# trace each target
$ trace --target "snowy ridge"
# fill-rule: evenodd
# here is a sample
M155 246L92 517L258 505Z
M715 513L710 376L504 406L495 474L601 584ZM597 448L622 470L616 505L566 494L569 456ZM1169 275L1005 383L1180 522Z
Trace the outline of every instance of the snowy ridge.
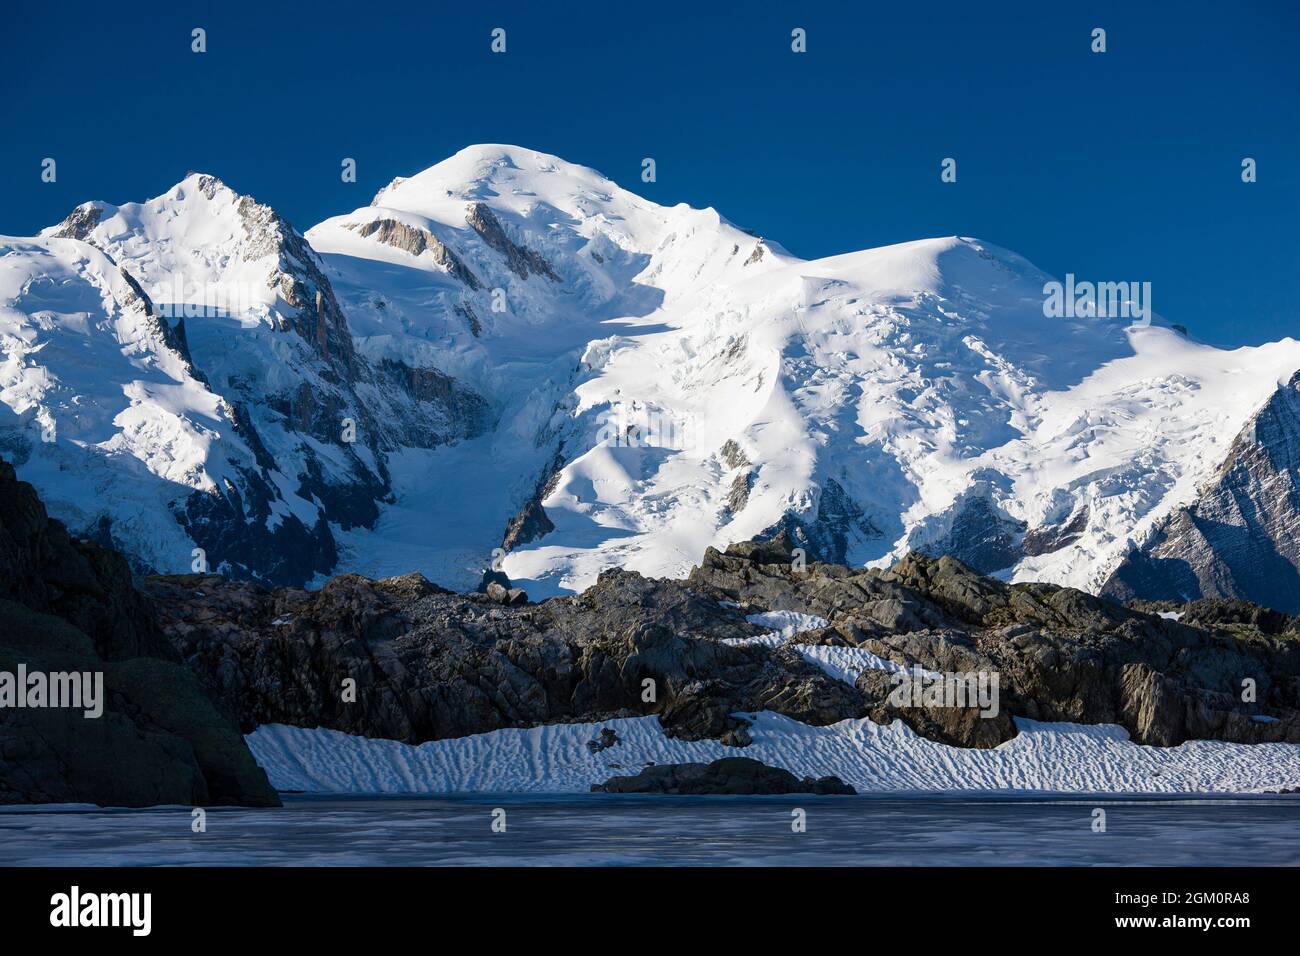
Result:
M136 553L173 553L188 566L192 543L171 518L169 509L178 492L211 491L234 475L233 461L251 461L252 453L238 438L221 442L221 432L230 430L229 408L198 379L188 361L170 345L164 322L155 316L139 285L100 250L72 238L13 239L0 236L0 338L5 352L0 372L0 448L21 467L23 478L39 486L49 507L78 528L92 528L105 501L115 503L115 533L134 545Z
M704 210L655 205L595 171L519 146L482 144L388 185L367 205L298 234L272 210L198 173L146 204L85 203L40 239L11 241L0 263L15 276L0 303L10 342L3 398L12 415L0 439L59 514L84 534L107 519L115 543L160 570L185 570L194 542L229 552L231 571L303 581L346 570L377 576L420 571L446 587L473 588L498 547L508 551L502 569L536 598L585 588L610 565L666 576L683 576L708 548L788 529L816 558L885 566L911 549L947 553L1004 578L1064 583L1094 592L1217 474L1235 437L1300 365L1300 341L1221 351L1159 324L1141 328L1126 319L1045 317L1045 274L1016 254L970 237L928 239L806 262ZM74 449L29 440L43 375L66 391L65 409L98 405L109 422L138 376L116 363L55 366L66 352L42 349L42 303L23 284L68 268L41 250L84 239L168 308L179 276L216 312L171 331L173 351L194 368L183 401L154 390L128 400L150 427L121 423ZM73 270L87 297L96 286L88 259ZM355 442L339 437L344 419L356 424ZM264 532L229 535L239 521ZM284 568L286 548L308 557ZM238 311L220 310L238 292Z
M1196 740L1168 749L1131 744L1123 728L1108 725L1044 724L1017 718L1018 737L989 750L950 747L918 736L899 721L885 727L862 718L816 728L766 711L754 716L751 746L738 750L710 740L691 742L665 737L656 717L627 718L587 724L567 724L505 730L412 746L394 741L359 738L330 730L264 725L246 738L252 753L277 789L335 793L582 792L612 776L637 773L645 763L706 762L728 756L747 756L802 776L836 775L862 792L920 792L945 790L1128 793L1246 793L1290 787L1300 773L1300 744L1239 745ZM593 755L585 744L598 737L602 728L613 728L621 742Z

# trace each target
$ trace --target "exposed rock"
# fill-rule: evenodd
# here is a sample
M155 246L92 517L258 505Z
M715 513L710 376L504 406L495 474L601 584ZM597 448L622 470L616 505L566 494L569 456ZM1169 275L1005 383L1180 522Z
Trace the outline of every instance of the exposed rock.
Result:
M1047 525L1029 530L1024 534L1020 550L1024 555L1035 556L1055 552L1075 542L1087 528L1089 516L1089 508L1085 505L1073 514L1068 521L1059 525Z
M488 598L500 604L511 606L516 606L528 603L525 590L518 588L508 588L495 581L491 581L486 585L485 592Z
M742 757L721 758L708 764L695 763L650 765L634 776L616 776L591 787L592 792L689 795L779 795L784 794L855 795L857 791L834 775L815 779L806 777L801 780L786 770L769 766L753 759Z
M541 538L555 529L542 504L543 500L552 492L559 479L564 462L562 444L540 477L531 496L508 523L504 533L501 547L507 552Z
M749 495L755 479L753 473L746 471L736 475L729 489L726 500L726 510L729 517L740 513L748 503Z
M975 718L969 708L898 708L889 703L890 680L881 672L861 674L857 683L867 715L880 722L898 717L926 736L965 746L991 746L1014 735L1013 715L1040 720L1122 724L1142 744L1173 745L1188 739L1219 739L1241 742L1300 741L1300 636L1293 624L1236 611L1191 604L1183 621L1168 620L1071 589L1039 584L1010 585L978 574L956 560L912 554L886 572L811 563L802 574L778 550L746 544L721 553L711 548L687 581L692 587L751 608L788 609L829 619L831 626L799 636L800 641L860 646L895 664L949 674L998 674L1000 699L997 717ZM1242 700L1244 679L1255 681L1257 700Z
M1147 599L1239 598L1289 613L1300 613L1300 469L1300 371L1279 389L1237 436L1217 474L1200 493L1195 503L1172 514L1148 544L1130 554L1107 581L1101 592L1118 600Z
M16 479L12 466L0 460L0 670L14 675L21 664L30 673L102 673L104 695L102 716L86 717L84 708L0 708L0 803L86 802L119 806L170 804L278 806L278 799L232 723L205 695L158 629L150 605L133 589L127 561L117 553L70 537L62 524L49 518L33 487Z
M416 256L428 251L433 259L453 277L475 291L483 287L482 283L447 246L427 230L407 225L391 219L375 219L363 223L346 225L364 237L373 237L378 241L404 250Z
M533 272L554 282L562 281L545 258L535 251L514 242L507 234L493 211L485 203L477 202L471 205L467 213L466 221L479 235L487 245L505 257L508 267L524 280Z
M959 499L952 508L950 529L944 536L926 545L923 550L930 555L954 557L978 571L988 573L1010 567L1023 556L1021 541L1027 525L1001 513L990 499L985 488L977 484L975 490Z
M655 714L669 736L748 745L748 714L767 709L818 726L853 717L905 722L920 734L958 746L991 747L1016 735L1015 718L1123 725L1137 742L1166 746L1197 738L1243 742L1300 741L1300 637L1293 619L1230 602L1199 602L1181 609L1182 622L1054 585L1009 584L980 575L957 560L912 553L887 571L796 560L797 538L785 531L770 539L709 550L686 581L652 579L613 568L582 594L533 604L503 576L485 575L482 594L455 595L414 575L374 582L351 574L333 579L318 591L269 589L210 576L154 577L145 585L173 645L213 694L236 710L243 730L269 721L416 743L510 727ZM761 610L789 610L824 618L829 624L797 635L793 642L860 647L900 667L942 676L964 695L952 702L895 696L896 677L883 670L864 670L850 685L806 661L791 642L774 647L722 642L763 632L743 617ZM346 678L356 680L356 702L344 701L340 691ZM1242 693L1249 678L1257 696Z
M833 563L846 563L853 545L880 537L880 533L861 508L834 478L827 478L820 489L815 512L811 518L788 513L758 537L769 538L784 532L789 535L795 546L803 549L810 558Z
M212 692L236 708L245 731L270 721L412 742L546 723L657 714L668 734L686 739L716 737L746 725L737 713L770 710L819 726L859 714L860 692L786 650L723 644L717 639L761 633L737 614L679 582L650 580L630 571L610 570L582 595L549 599L541 604L501 605L484 595L454 595L417 576L373 582L351 574L335 578L318 591L274 590L210 576L156 577L145 582L174 645ZM345 703L340 692L344 678L356 680L357 702Z
M721 447L718 455L726 467L730 469L750 467L752 463L737 443L729 438Z
M555 528L538 499L534 497L525 502L520 511L508 522L501 545L504 550L509 551L543 537Z
M52 235L57 238L70 238L84 241L100 222L105 208L100 204L93 202L87 202L76 207L55 230Z

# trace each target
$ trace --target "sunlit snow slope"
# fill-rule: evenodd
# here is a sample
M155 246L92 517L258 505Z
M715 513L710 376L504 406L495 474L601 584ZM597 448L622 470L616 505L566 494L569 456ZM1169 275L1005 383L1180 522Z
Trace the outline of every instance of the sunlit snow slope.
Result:
M483 447L442 449L420 464L402 496L401 548L378 553L367 535L352 538L354 559L373 571L438 566L421 556L443 526L478 552L501 543L502 503L517 509L536 490L534 538L512 542L503 569L537 595L584 587L605 567L620 563L650 574L682 575L706 548L791 526L824 558L884 564L914 547L957 554L983 570L1098 589L1119 561L1217 468L1238 429L1300 363L1300 345L1292 341L1229 352L1201 345L1162 325L1139 329L1126 319L1048 319L1043 313L1045 275L1011 252L968 238L926 240L811 262L797 261L705 212L655 207L584 168L517 147L476 147L379 193L373 205L308 231L343 297L362 352L430 355L501 401L503 425ZM361 233L365 224L388 219L431 234L480 281L476 291L427 248L416 255ZM558 280L526 269L520 274L465 221L478 202L488 206L508 234L547 263ZM460 503L504 484L494 508L466 522ZM502 289L508 312L491 312L492 288ZM428 476L450 496L424 494ZM465 310L479 318L478 335L466 326Z
M534 597L582 588L615 563L657 575L683 575L706 548L788 528L817 558L883 565L912 548L953 554L984 571L1099 590L1120 564L1203 491L1243 429L1300 366L1300 342L1226 351L1203 345L1162 323L1140 328L1127 319L1045 318L1043 273L1015 254L972 238L931 239L806 262L706 210L658 206L586 168L518 146L475 146L380 191L371 204L313 227L303 242L271 212L198 177L143 207L82 206L57 231L95 244L149 288L178 272L220 283L288 275L289 301L275 286L228 323L187 324L195 368L213 391L247 413L271 460L259 465L288 511L323 523L330 540L310 571L421 572L450 587L474 587L493 558ZM12 240L3 263L16 272L1 303L8 338L4 401L16 415L37 416L31 395L48 374L75 395L122 391L127 371L61 366L26 280L44 275L42 240ZM126 505L86 497L79 485L50 496L55 466L33 453L19 470L85 526L100 512L117 522ZM94 459L96 474L176 468L153 446L121 460L102 450ZM192 471L219 483L216 453L239 458L238 436L220 428L222 443L194 444ZM209 398L159 408L198 432ZM289 395L331 395L300 423ZM339 418L352 412L361 431L354 445L335 439Z

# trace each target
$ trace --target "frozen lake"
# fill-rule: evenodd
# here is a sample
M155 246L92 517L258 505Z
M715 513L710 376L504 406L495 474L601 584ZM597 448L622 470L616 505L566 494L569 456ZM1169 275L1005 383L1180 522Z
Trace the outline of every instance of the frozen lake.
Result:
M282 810L210 809L205 833L191 832L191 810L180 808L133 810L8 808L0 810L0 865L867 865L1300 865L1300 795L1214 798L1037 796L680 797L609 795L471 795L430 798L286 795ZM792 810L806 812L806 832L792 832ZM1095 809L1105 810L1106 833L1093 832ZM495 809L505 810L505 833L492 830Z

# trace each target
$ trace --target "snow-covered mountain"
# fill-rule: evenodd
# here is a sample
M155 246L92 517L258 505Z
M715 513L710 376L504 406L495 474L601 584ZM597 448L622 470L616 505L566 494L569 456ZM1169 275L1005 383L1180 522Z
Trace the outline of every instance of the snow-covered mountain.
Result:
M118 207L89 202L37 239L0 239L0 331L5 343L0 441L73 530L100 530L149 567L188 568L192 546L204 547L213 566L283 582L346 569L374 575L420 570L446 586L473 587L492 561L535 596L582 588L615 563L655 575L683 575L707 548L788 528L815 557L886 564L912 548L954 554L981 570L1097 590L1169 536L1168 524L1221 484L1233 444L1300 366L1300 342L1225 351L1197 343L1173 328L1112 319L1044 317L1044 274L1017 255L971 238L930 239L807 262L705 210L657 206L588 169L517 146L476 146L379 192L371 204L298 234L272 211L207 176L191 176L155 201ZM1244 532L1262 548L1296 522L1295 457L1273 456L1284 479L1255 481L1249 492L1267 515ZM1210 569L1198 576L1140 575L1147 597L1218 580ZM1207 569L1226 559L1212 536L1192 546ZM39 424L57 421L56 441L42 443Z
M476 433L488 423L488 404L438 372L391 363L375 367L357 356L348 324L310 247L275 211L233 191L212 176L191 175L163 195L142 204L87 203L34 239L0 239L0 330L6 354L0 381L7 420L0 427L2 447L72 529L111 541L145 568L174 572L201 565L277 583L302 583L337 565L335 532L373 524L390 492L385 450L411 446L428 447Z

